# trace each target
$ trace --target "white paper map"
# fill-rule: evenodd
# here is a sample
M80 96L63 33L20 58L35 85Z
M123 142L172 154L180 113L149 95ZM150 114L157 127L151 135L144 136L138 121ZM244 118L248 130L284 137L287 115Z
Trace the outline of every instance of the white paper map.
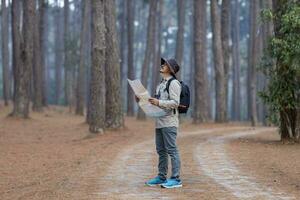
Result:
M139 79L133 80L127 79L129 84L133 90L136 96L140 98L139 105L146 115L150 117L160 117L165 115L166 113L164 110L158 107L151 104L148 100L151 97L148 92L142 84Z

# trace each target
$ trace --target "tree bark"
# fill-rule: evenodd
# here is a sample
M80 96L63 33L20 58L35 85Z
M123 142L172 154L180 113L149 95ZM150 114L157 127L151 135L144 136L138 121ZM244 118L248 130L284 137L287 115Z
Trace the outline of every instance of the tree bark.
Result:
M133 0L129 0L125 3L127 3L127 39L128 53L127 57L128 73L127 72L128 79L132 79L131 80L135 78L134 66L133 63L134 63L133 59L134 51L133 47L134 29L134 2ZM133 116L134 114L134 94L132 90L128 84L127 85L128 94L127 101L127 115L129 116Z
M262 30L263 38L263 46L264 52L268 47L268 42L270 37L274 35L274 32L273 21L268 21L270 22L265 22L263 25L263 32ZM261 0L261 2L263 6L264 9L269 9L273 10L273 7L272 0ZM265 103L263 106L263 114L264 118L263 119L263 123L264 125L268 125L268 122L266 116L268 116L269 110L268 112L268 107ZM265 75L264 77L263 84L263 85L265 88L268 84L268 80ZM273 61L272 60L272 65L275 66L275 62Z
M225 87L225 91L226 95L225 104L225 113L226 119L227 121L228 109L228 98L229 100L228 93L228 85L230 62L230 46L229 42L230 38L230 7L231 1L229 0L224 0L222 1L221 18L221 32L222 46L224 63L224 67Z
M252 11L253 3L250 3L249 1L249 37L247 43L248 43L247 52L247 74L247 95L247 120L251 121L251 95L250 97L251 91L251 75L251 70L252 68L250 67L251 65L250 61L252 57L251 45L253 42L253 36L251 33L251 29L253 22L253 13Z
M2 63L3 91L3 95L5 106L8 106L8 104L11 94L10 94L9 67L9 48L8 46L9 42L8 37L9 39L9 13L7 5L6 7L6 2L7 1L3 0L1 2L1 7L2 11L1 16L1 24L2 44Z
M185 1L183 0L177 0L177 26L178 28L176 38L176 49L175 58L180 67L183 63L184 42L184 33L185 15ZM181 69L177 74L177 78L180 79L182 78L181 71Z
M34 46L33 55L34 59L33 64L33 86L34 90L33 91L33 105L32 107L33 111L39 112L43 111L42 97L43 93L42 94L43 88L43 82L42 77L43 79L42 60L42 49L41 38L42 34L40 32L40 26L39 28L40 22L39 24L41 16L42 17L40 14L40 6L38 11L36 11L35 17L34 30L33 35L35 39L34 42Z
M61 9L58 4L58 0L56 0L55 19L55 65L55 103L58 104L60 103L61 96L62 80L62 67L63 61L62 63L63 55L63 31L62 24L61 20L63 16Z
M258 56L257 57L257 65L259 65L263 54L263 26L257 35L257 49L256 51ZM258 98L256 100L257 117L257 121L258 123L263 122L264 116L264 104L262 99ZM256 73L256 88L257 92L263 91L264 87L264 81L266 78L263 73L262 71L258 70ZM259 1L260 5L261 5L261 0ZM256 65L255 67L257 67Z
M152 73L153 76L152 81L152 93L154 97L154 95L156 91L156 87L159 83L160 77L159 67L161 63L161 47L162 33L161 35L162 29L162 17L163 5L163 1L161 0L158 3L158 7L156 15L156 22L158 22L154 25L156 26L155 33L154 44L158 44L155 47L153 63L154 62Z
M85 82L86 72L85 73L86 67L85 57L86 58L85 52L86 48L85 47L87 43L87 38L88 22L89 8L90 4L90 0L87 0L82 2L82 9L83 7L82 16L81 30L80 37L80 57L78 73L77 79L76 96L77 96L76 101L76 109L75 113L78 115L84 115L84 108L85 90L86 86Z
M49 39L49 30L54 29L55 31L55 26L50 28L50 16L52 16L52 13L50 13L50 6L48 0L46 3L45 1L44 18L44 44L43 44L45 59L44 57L44 61L45 87L47 87L53 84L55 86L52 86L54 90L49 89L51 88L45 90L44 92L47 93L43 96L47 99L51 97L53 103L51 104L55 103L56 91L56 83L52 84L52 81L57 79L56 78L56 72L55 59L56 54L54 52L53 57L54 58L51 63L52 67L51 68L51 74L52 72L54 76L53 79L50 75L50 56L48 56L50 52L50 49L46 47L48 47L50 42ZM55 49L55 42L53 45L53 49ZM55 34L53 34L54 39L55 38ZM44 102L44 106L46 106L45 104Z
M150 92L155 87L154 83L155 77L159 68L157 66L157 50L158 46L157 29L158 31L157 22L158 14L157 10L158 10L156 7L155 12L155 16L153 20L154 20L151 32L153 33L153 40L151 44L150 51L151 51L149 61L149 74L147 83L149 80L149 76L150 76L150 80L153 80L149 82L151 84L147 87L150 88ZM150 72L152 69L152 73L150 75ZM160 66L159 64L158 66ZM157 3L158 5L158 2Z
M71 38L71 42L69 39L68 45L69 44L67 57L69 69L70 77L70 89L69 96L70 94L69 108L69 112L73 114L73 109L75 114L76 112L76 100L77 78L77 73L79 68L80 56L80 51L76 50L81 48L80 47L80 42L78 46L76 40L79 40L80 36L81 29L82 13L82 4L84 1L77 0L73 0L74 9L75 10L71 12L71 19L69 15L69 24L71 25L69 31L69 38Z
M249 59L249 64L248 69L249 67L249 72L248 77L249 75L250 97L250 116L251 124L252 126L256 126L257 122L257 116L256 95L256 67L258 60L258 56L257 52L258 48L258 39L256 35L258 28L258 24L257 20L259 9L259 0L253 0L255 1L250 1L250 15L251 19L250 30L250 51L248 59Z
M240 85L240 47L239 43L240 39L240 24L239 26L240 19L239 21L240 15L239 2L238 0L234 0L234 2L232 12L232 18L231 16L232 22L232 27L231 31L232 39L232 61L233 69L232 67L233 73L233 85L232 106L232 119L235 120L241 120L240 100L241 96Z
M126 61L127 39L127 23L126 25L127 20L127 16L126 12L127 6L127 1L121 1L120 6L121 8L118 17L118 21L120 25L118 30L119 34L120 48L119 47L120 61L121 59L120 66L120 73L121 77L120 81L121 83L121 87L122 103L125 102L123 110L125 108L127 109L127 105L128 103L127 99L128 95L127 89L128 87L126 78L123 77L127 77L126 71L127 69ZM127 112L127 110L126 109L126 114Z
M150 1L149 12L148 22L147 29L147 41L145 55L142 67L142 76L141 80L143 85L147 88L148 82L148 75L150 63L150 59L152 55L152 46L154 38L153 28L155 25L155 15L157 7L157 1ZM139 108L138 112L137 119L143 120L146 119L145 113Z
M215 74L216 86L215 85L216 93L216 122L225 122L226 120L226 102L225 81L224 62L222 50L221 29L221 25L220 16L218 12L218 5L217 0L211 0L211 20L212 24L213 40L213 49Z
M69 40L70 35L69 30L69 0L64 0L64 34L63 32L64 38L64 60L63 58L64 65L64 82L65 104L71 106L71 88L72 90L71 83L72 75L70 71L70 65L69 67L70 62L68 61L70 61L69 43L70 38Z
M120 77L120 70L119 53L119 49L117 41L116 22L116 9L115 0L111 0L109 1L105 1L105 24L106 30L105 37L106 41L105 60L105 71L106 77L105 75L106 93L106 109L105 107L106 115L105 120L106 128L119 128L123 126L124 122L123 118L122 105Z
M47 93L48 89L47 88L46 71L45 66L46 68L45 59L45 50L47 47L46 43L47 37L46 38L47 35L45 30L47 25L46 20L47 22L46 14L47 4L46 0L39 0L39 24L40 40L40 44L41 48L40 52L41 56L41 61L42 79L42 102L43 106L47 106L48 105L47 98Z
M91 15L92 11L91 6L91 1L90 3L89 9L88 22L87 37L87 42L85 54L86 56L86 63L87 67L86 72L86 92L86 109L87 107L86 116L86 121L89 125L90 115L90 89L91 71L91 50L92 50L91 41L91 21L92 16Z
M30 90L31 82L31 77L33 61L33 36L34 30L35 8L35 0L28 0L23 2L23 13L24 13L22 29L23 33L23 38L21 38L20 43L21 50L19 55L15 55L20 57L16 57L16 59L21 59L20 66L19 63L15 65L14 70L14 80L15 88L14 105L13 112L9 115L18 117L27 118L29 117ZM13 1L13 15L16 20L15 15L19 15L19 12L16 13L14 12L19 10L14 6L20 6L15 4L14 5L15 1ZM20 34L18 28L17 30L13 30L15 34ZM17 21L13 20L14 22L19 23Z
M191 31L190 29L189 43L190 41L189 49L190 47L189 64L190 66L188 70L189 70L189 79L187 83L190 87L190 95L191 93L190 100L191 100L190 105L194 106L193 107L191 114L192 119L194 119L196 117L195 113L195 109L196 103L195 105L196 100L195 89L196 89L195 84L195 77L196 79L195 70L196 67L195 62L195 41L194 43L195 37L195 16L196 10L195 5L196 1L190 1L190 9L192 10L192 14L189 17L189 21L191 21L193 22L190 27ZM206 102L209 103L208 97ZM207 7L207 1L206 4L206 9ZM209 110L208 106L207 109L208 110ZM199 10L199 9L200 8L196 9ZM207 17L207 12L206 15Z
M96 133L103 132L105 128L105 112L106 108L105 103L105 96L106 92L105 85L105 50L106 46L105 41L105 32L104 9L104 0L92 0L92 66L91 71L90 94L90 110L89 131L92 133Z
M21 27L20 17L19 12L20 14L20 2L16 0L13 0L12 3L12 8L11 12L12 18L12 24L11 22L12 28L12 53L13 61L12 59L13 78L15 79L17 76L17 71L20 66L21 62L20 54L20 50L21 46L20 47L21 40L20 25ZM15 83L19 80L14 80L14 84L12 85L14 86L13 93L13 101L15 101L16 86Z
M195 69L194 84L195 97L193 119L193 123L199 123L208 121L208 104L207 100L208 90L207 69L206 50L206 20L207 16L206 11L206 0L194 0L194 35L193 33L194 41L194 46L195 66L194 64Z

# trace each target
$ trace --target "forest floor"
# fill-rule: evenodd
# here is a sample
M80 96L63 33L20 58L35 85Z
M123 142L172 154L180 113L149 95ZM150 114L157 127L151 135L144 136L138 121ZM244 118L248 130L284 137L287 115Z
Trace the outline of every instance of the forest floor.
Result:
M88 133L88 125L84 122L84 118L68 113L67 108L51 106L42 113L31 113L31 119L24 120L6 117L12 108L0 106L0 200L28 199L32 200L39 199L131 199L201 199L205 200L222 199L227 200L234 199L300 199L300 145L281 144L275 127L259 127L253 128L246 124L236 123L221 124L207 123L199 125L194 125L187 121L182 122L178 136L178 144L182 165L181 176L184 187L175 189L163 189L159 187L148 187L143 184L146 180L156 175L157 171L157 158L154 141L154 122L150 120L140 122L133 118L125 118L126 127L117 131L108 131L100 135L93 135Z

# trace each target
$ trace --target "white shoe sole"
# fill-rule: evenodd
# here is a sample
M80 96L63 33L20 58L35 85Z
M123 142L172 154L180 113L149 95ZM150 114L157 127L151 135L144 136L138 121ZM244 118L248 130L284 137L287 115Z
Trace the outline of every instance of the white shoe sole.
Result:
M174 188L178 188L182 187L182 184L178 185L172 186L167 186L161 185L162 188L166 188L169 189Z

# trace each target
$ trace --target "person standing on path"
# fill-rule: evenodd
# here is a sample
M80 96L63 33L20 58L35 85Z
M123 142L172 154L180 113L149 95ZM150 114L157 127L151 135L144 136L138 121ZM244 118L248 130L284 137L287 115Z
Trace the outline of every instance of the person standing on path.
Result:
M159 157L158 166L158 174L156 177L149 180L144 184L151 186L159 185L164 188L171 188L182 187L182 182L180 178L181 161L176 143L177 133L179 125L178 112L178 107L180 102L181 84L176 78L175 74L179 71L180 68L175 59L168 59L161 58L161 64L160 73L163 79L156 89L155 98L150 98L149 101L150 103L163 109L166 111L166 115L156 118L155 140L156 144L156 150ZM171 158L172 172L171 177L167 180L168 164L168 156L172 157ZM138 97L136 97L136 101L139 101Z

